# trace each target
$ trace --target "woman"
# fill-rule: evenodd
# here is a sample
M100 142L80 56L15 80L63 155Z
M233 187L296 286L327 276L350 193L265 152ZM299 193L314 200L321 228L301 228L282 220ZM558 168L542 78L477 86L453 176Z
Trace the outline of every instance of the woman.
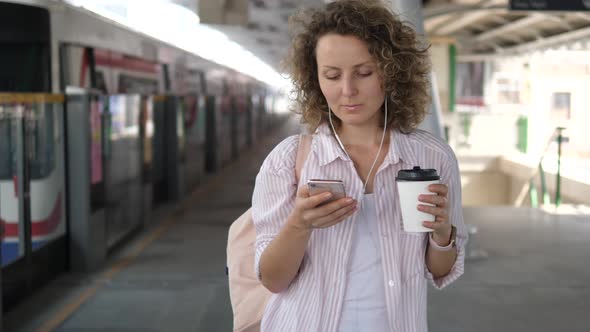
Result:
M257 232L255 260L259 278L264 286L274 293L266 308L262 323L262 331L373 331L427 331L427 279L441 289L463 274L464 249L466 234L462 219L460 178L456 158L448 145L429 134L416 128L424 118L429 100L427 47L421 47L412 28L402 22L377 0L344 0L328 4L323 8L304 12L294 21L300 28L293 41L289 64L302 121L314 131L311 148L297 185L294 170L298 136L288 137L271 152L260 169L253 196L253 218ZM441 184L429 186L429 190L436 195L422 195L417 209L436 216L435 222L424 222L424 226L432 229L432 233L410 233L403 230L395 178L399 170L414 167L435 168L441 176ZM310 179L336 179L344 182L348 197L324 204L331 197L329 193L310 196L306 183Z

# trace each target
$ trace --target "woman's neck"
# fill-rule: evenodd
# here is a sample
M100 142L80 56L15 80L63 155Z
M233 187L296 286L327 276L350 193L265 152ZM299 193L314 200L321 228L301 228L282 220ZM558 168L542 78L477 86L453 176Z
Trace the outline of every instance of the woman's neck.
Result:
M382 138L383 132L383 128L378 126L370 125L372 126L359 126L341 125L338 130L338 134L342 142L345 146L365 148L379 147ZM387 142L387 137L385 139Z

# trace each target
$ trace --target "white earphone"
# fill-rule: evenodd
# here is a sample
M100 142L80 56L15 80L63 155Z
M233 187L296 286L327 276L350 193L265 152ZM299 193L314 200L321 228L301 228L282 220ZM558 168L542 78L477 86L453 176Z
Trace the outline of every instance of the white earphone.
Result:
M366 180L363 189L363 193L366 193L366 188L374 167L376 163L379 158L383 144L386 133L387 119L388 112L387 107L387 96L384 103L385 105L384 128L378 152L376 157L370 169ZM336 131L332 121L332 111L328 105L329 113L329 121L335 136L340 146L348 158L352 161L340 139Z

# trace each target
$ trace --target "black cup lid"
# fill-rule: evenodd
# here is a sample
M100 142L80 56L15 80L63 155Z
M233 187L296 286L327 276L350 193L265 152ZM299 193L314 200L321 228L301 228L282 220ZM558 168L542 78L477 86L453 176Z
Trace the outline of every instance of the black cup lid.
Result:
M401 181L428 181L439 180L440 178L435 169L422 169L418 166L414 166L413 169L404 169L399 171L396 180Z

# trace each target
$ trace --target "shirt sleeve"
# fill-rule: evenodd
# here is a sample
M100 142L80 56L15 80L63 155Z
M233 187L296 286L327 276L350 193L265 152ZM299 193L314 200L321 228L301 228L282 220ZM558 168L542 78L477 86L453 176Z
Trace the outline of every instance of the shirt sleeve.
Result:
M298 141L297 136L293 136L288 138L276 147L269 155L263 164L257 176L254 190L252 198L252 217L256 231L255 252L255 272L260 280L260 258L262 254L267 247L277 235L286 222L288 217L295 205L295 198L297 187L295 172L295 158Z
M465 247L468 239L467 230L464 224L463 217L460 174L457 159L449 147L449 157L447 161L443 166L441 172L441 183L448 185L448 194L447 198L449 203L449 217L452 225L456 227L456 239L457 257L455 262L450 271L447 275L440 278L435 278L426 266L426 276L431 282L436 289L441 289L447 286L459 278L464 272Z

